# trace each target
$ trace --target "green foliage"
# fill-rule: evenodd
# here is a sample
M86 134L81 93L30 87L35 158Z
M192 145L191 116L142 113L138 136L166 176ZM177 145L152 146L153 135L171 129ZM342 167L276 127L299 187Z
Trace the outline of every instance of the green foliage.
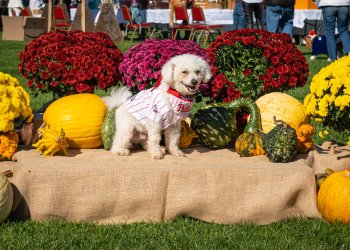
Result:
M233 46L225 45L218 48L216 52L217 57L217 61L216 63L220 72L224 72L225 77L230 81L234 83L240 83L236 86L241 92L245 96L250 96L254 99L257 99L260 94L261 94L263 86L260 79L259 80L259 75L264 75L268 64L267 59L263 55L262 49L252 46L248 49L244 45L236 42ZM248 77L244 74L246 69L251 69L249 70L253 73L249 73L250 76Z
M0 225L0 249L129 249L247 249L350 249L350 225L331 224L319 219L297 219L284 221L264 226L243 223L239 225L222 225L202 222L189 218L180 218L173 221L160 223L142 223L111 225L99 225L84 223L74 223L58 221L46 221L41 223L32 221L18 222L8 222Z

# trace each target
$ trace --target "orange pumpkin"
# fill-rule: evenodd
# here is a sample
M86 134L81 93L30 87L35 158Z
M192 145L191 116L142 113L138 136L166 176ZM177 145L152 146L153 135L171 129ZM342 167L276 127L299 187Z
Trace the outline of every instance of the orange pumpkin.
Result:
M350 168L346 169L348 170L333 173L323 182L319 190L317 200L318 198L318 206L319 210L322 215L328 222L332 223L336 222L349 223L350 221Z

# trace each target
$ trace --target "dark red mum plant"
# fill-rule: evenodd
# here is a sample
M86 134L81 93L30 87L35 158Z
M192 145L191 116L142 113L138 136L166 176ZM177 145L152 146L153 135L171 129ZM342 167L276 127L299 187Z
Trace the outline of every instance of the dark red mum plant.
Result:
M293 44L288 34L283 34L271 33L263 30L249 29L241 29L225 33L217 38L207 49L213 75L211 83L201 88L204 96L211 97L212 101L220 101L229 102L241 96L248 97L255 99L268 92L275 91L281 91L286 89L305 85L309 74L308 65L304 56Z
M27 80L27 86L31 89L37 90L41 92L52 92L59 96L63 96L69 92L82 93L84 92L93 93L95 88L104 89L117 84L120 76L118 69L119 65L123 57L122 53L106 33L99 33L76 31L56 31L43 35L27 44L24 50L19 54L20 60L18 67L20 72Z

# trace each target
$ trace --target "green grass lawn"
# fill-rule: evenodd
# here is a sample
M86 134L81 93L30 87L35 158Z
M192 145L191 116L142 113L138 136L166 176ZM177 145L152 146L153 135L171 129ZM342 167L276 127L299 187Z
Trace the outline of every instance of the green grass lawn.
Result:
M188 218L179 218L174 221L159 223L143 223L108 225L97 225L85 223L74 223L59 221L46 221L41 223L32 221L18 222L6 222L0 226L0 249L6 249L243 249L264 249L268 250L277 249L350 249L350 226L337 224L331 225L320 219L295 219L262 226L250 224L230 225L222 225L203 222Z
M350 249L350 225L330 224L320 219L295 219L262 226L248 224L232 225L221 225L202 222L189 218L179 218L174 221L156 224L152 223L141 223L114 225L97 225L85 223L75 223L60 221L46 221L41 223L32 221L8 221L0 225L0 249ZM24 86L26 81L18 72L17 68L18 62L18 53L23 50L26 42L13 42L0 40L0 71L16 77ZM328 64L325 56L309 62L310 77L307 84L303 87L292 89L286 92L302 101L309 92L309 85L312 78L320 69ZM41 106L52 98L50 94L41 94L35 97L31 96L31 103L33 110L38 110ZM316 135L314 141L319 144L324 140L333 139L346 143L348 139L347 134L330 131L329 135L323 140ZM135 44L127 41L117 46L124 52L131 46ZM299 46L307 58L311 57L304 46ZM318 131L325 129L317 126Z

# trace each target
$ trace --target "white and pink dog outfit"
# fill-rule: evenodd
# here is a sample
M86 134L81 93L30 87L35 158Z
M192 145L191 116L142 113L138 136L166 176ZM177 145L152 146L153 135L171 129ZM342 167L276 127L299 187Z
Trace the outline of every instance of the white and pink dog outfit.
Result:
M164 129L187 117L189 114L194 100L190 97L182 97L179 92L171 88L167 90L169 101L165 100L164 93L162 89L156 85L154 88L142 91L132 97L123 104L124 108L131 114L139 121L144 125L146 122L146 118L154 121L160 125L162 129ZM168 106L170 100L171 107Z

